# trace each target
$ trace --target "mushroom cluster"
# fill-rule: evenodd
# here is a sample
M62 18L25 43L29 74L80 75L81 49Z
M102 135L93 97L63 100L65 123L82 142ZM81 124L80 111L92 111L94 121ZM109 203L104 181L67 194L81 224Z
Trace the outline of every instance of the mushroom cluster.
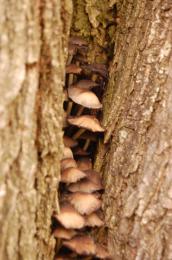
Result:
M101 228L104 224L102 219L101 204L101 197L103 190L100 173L93 170L92 165L92 159L95 151L95 147L98 137L105 131L97 118L102 107L100 100L107 75L107 70L105 66L100 64L88 64L86 58L88 46L86 41L80 37L71 37L69 43L69 55L66 68L66 85L64 90L65 96L64 106L65 112L65 118L63 127L64 131L64 155L61 164L60 199L60 214L54 214L55 225L53 233L58 242L60 239L59 249L54 260L67 259L111 259L105 245L100 244L95 241L91 235L96 228Z

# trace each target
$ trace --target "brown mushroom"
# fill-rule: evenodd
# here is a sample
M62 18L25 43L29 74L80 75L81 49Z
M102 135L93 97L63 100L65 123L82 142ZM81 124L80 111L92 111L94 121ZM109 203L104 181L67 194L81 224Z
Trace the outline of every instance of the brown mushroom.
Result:
M67 229L63 227L60 226L58 227L54 230L53 234L55 238L66 239L67 239L67 240L72 238L73 237L77 234L76 231L69 229Z
M80 36L73 36L69 38L69 43L71 44L80 46L84 46L88 45L88 42Z
M72 158L73 160L73 154L72 150L68 147L64 147L63 158L64 159L68 158Z
M73 148L77 146L78 144L79 143L75 140L74 140L71 138L67 136L64 136L63 139L64 144L66 147Z
M86 174L82 171L74 167L71 167L64 169L61 174L61 182L66 183L72 183L76 182L81 179L86 177Z
M101 184L102 183L96 183L87 179L84 179L76 183L69 185L68 190L71 192L82 192L91 193L97 191L104 189L103 188Z
M68 168L73 167L77 168L77 165L75 160L71 158L65 158L67 159L62 159L61 162L61 169L62 171Z
M76 192L74 193L69 195L69 200L70 202L80 214L87 214L87 215L92 213L93 212L97 210L101 207L101 200L100 200L93 194L81 192Z
M81 68L75 64L70 64L66 66L66 73L69 74L80 74L82 70L82 68Z
M78 147L75 149L74 150L74 155L84 156L88 156L89 154L89 152L84 151L82 148Z
M87 176L88 179L93 182L97 184L102 186L101 178L100 173L97 172L97 171L90 169L89 170L85 170L85 172ZM78 166L78 161L77 164Z
M82 106L87 108L98 109L102 108L102 104L99 101L96 95L92 92L88 90L83 89L78 87L70 87L68 88L68 92L69 98L70 98L76 103Z
M86 222L86 226L95 227L100 227L104 225L104 223L96 213L92 213L92 214L86 216L85 218Z
M92 160L88 157L84 157L86 158L81 158L77 160L77 164L79 169L83 171L91 170L92 168Z
M61 209L59 214L54 216L65 228L70 229L80 229L84 227L85 225L85 220L83 216L79 214L77 210L69 204L66 204L61 206Z
M85 235L81 236L77 236L68 241L64 241L63 244L65 246L77 253L79 255L94 255L96 251L95 244L92 238L88 236L84 236Z
M89 90L93 88L94 87L98 86L98 85L95 81L89 80L81 80L72 85L72 87L80 87L78 88Z
M90 71L93 73L96 73L100 75L105 78L109 77L108 76L108 71L106 65L102 64L86 64L88 65L84 65L83 64L82 69Z
M73 125L77 126L81 128L73 137L74 141L75 140L85 131L85 129L89 130L93 132L104 132L104 130L101 126L98 120L95 116L86 115L82 115L84 116L72 117L68 118L68 122Z

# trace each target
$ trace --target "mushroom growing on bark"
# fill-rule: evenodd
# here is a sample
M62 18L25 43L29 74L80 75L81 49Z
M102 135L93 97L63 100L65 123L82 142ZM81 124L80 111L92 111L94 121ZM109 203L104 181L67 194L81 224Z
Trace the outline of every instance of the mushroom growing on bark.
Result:
M60 213L59 214L54 216L65 228L70 229L80 229L84 227L85 225L85 220L83 216L79 214L77 210L71 205L69 204L64 204L66 205L61 205Z

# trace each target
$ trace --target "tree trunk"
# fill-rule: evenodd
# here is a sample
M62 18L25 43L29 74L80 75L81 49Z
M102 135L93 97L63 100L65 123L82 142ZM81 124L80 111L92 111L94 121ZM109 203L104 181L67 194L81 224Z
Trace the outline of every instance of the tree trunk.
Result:
M1 236L0 249L0 259L6 260L23 259L31 260L40 259L53 259L54 251L54 240L51 235L51 219L53 210L58 210L57 199L57 186L59 178L59 161L61 157L63 148L62 139L62 124L63 110L62 105L65 68L65 61L67 53L67 37L69 33L72 9L71 0L62 1L58 0L30 1L25 0L11 1L2 0L0 4L0 35L1 39L0 60L0 137L0 168L1 172L0 187L0 232Z
M172 259L172 252L171 239L172 231L171 227L172 219L172 148L172 38L171 26L172 22L172 6L170 0L157 0L151 1L143 0L119 1L117 6L119 22L115 36L115 54L111 67L108 87L104 99L104 124L107 130L104 143L100 145L96 167L102 170L105 184L104 207L107 224L109 228L108 237L110 249L113 255L113 259Z

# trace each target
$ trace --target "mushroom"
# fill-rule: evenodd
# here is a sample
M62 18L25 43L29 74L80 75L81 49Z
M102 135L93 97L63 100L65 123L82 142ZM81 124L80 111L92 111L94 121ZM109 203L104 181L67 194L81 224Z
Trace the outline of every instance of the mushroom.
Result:
M90 169L92 170L88 169L90 170L85 170L85 172L87 176L88 179L93 182L97 184L102 186L101 178L100 173L97 172L97 171ZM77 163L78 165L78 162Z
M82 235L83 236L77 236L68 241L64 241L63 244L65 246L77 253L79 255L94 255L96 253L96 249L95 244L92 238L91 237Z
M71 99L76 103L87 108L98 109L102 108L102 104L99 101L99 100L96 95L92 92L88 90L83 89L78 87L69 87L68 90L68 94L70 99Z
M72 87L78 87L84 89L89 90L96 86L97 86L99 85L95 82L91 80L81 80L72 85Z
M77 234L76 231L69 229L67 229L61 226L57 227L54 231L53 234L55 238L67 239L71 239L73 237Z
M75 140L74 140L71 138L67 136L64 136L63 139L64 144L66 147L73 148L77 146L78 144L79 143Z
M92 168L92 162L90 158L88 157L84 157L86 158L81 158L78 160L77 161L78 168L83 171L91 170Z
M61 209L59 214L54 216L65 228L70 229L80 229L84 227L85 225L85 220L83 216L79 214L77 210L69 204L66 204L61 206Z
M86 226L95 227L100 227L104 225L104 223L96 213L93 213L85 217L86 225Z
M62 159L61 162L61 169L62 171L68 168L73 167L77 168L77 165L75 160L71 158L65 158L67 159Z
M68 48L68 54L67 65L69 65L72 61L73 57L76 53L77 52L77 48L76 45L75 45L71 43L69 43Z
M64 169L61 174L61 182L66 183L72 183L76 182L81 179L86 177L86 174L82 171L74 167L71 167Z
M110 255L107 250L108 249L104 249L106 248L98 244L96 246L96 257L102 259L112 259Z
M82 69L88 70L94 73L96 73L100 75L105 78L109 77L108 76L108 71L106 65L102 64L86 64L88 65L84 65L83 64Z
M90 154L82 149L83 148L78 147L74 150L74 155L83 156L87 156Z
M73 158L73 155L72 150L68 147L64 147L63 159L70 158L74 159Z
M101 184L102 183L96 183L92 181L91 181L88 179L84 179L76 183L69 185L68 190L71 192L82 192L91 193L97 191L104 189L103 188Z
M88 45L88 42L85 40L80 36L73 36L69 38L69 44L71 44L80 46L84 46Z
M76 192L72 194L69 194L69 200L70 202L74 207L80 214L84 214L88 215L97 210L101 207L101 201L93 194L81 192Z
M77 126L81 128L73 137L74 141L75 140L87 129L90 130L94 132L104 132L104 130L101 126L99 122L95 116L87 115L82 115L84 116L72 117L68 118L67 121L71 124Z

